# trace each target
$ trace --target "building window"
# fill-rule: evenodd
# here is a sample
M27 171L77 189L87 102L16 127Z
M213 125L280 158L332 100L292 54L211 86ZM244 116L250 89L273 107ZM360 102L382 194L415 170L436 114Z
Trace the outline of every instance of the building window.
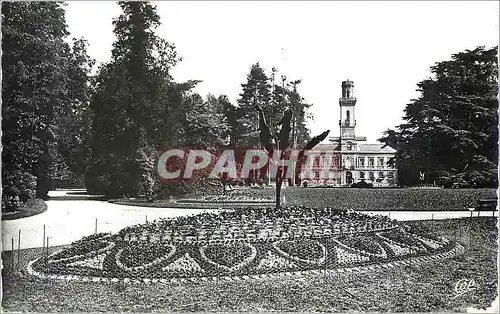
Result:
M364 179L365 175L365 174L362 170L360 173L360 179Z
M348 109L346 112L346 122L345 120L346 125L349 125L350 123L350 112Z
M378 178L383 178L384 177L383 172L379 172L378 174Z
M365 158L363 157L358 157L358 167L364 167L365 165Z
M378 167L384 167L384 157L379 157L378 160Z
M394 175L392 171L391 170L388 174L388 177L392 179L394 178Z
M352 144L351 143L347 143L347 150L352 150Z
M369 157L368 160L368 167L374 167L374 159L373 157Z
M332 166L334 167L338 167L339 165L339 158L336 156L332 158Z
M320 158L322 157L315 157L315 164L314 162L315 166L320 166Z
M374 172L370 171L369 174L369 176L370 180L374 180Z
M315 173L315 180L319 180L320 176L320 174L317 170Z

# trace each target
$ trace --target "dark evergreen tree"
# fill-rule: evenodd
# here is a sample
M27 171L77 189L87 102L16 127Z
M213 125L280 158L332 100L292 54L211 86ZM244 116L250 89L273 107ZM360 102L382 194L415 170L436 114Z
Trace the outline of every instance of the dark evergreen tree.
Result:
M380 140L384 143L398 149L394 162L398 168L401 183L410 185L421 182L423 177L425 182L449 186L454 182L464 181L473 186L497 186L498 153L497 149L498 141L498 62L497 58L498 48L488 49L480 47L452 55L451 60L438 63L430 69L434 76L419 83L420 98L407 105L405 109L404 124L398 126L396 130L388 130Z
M92 135L90 139L90 151L91 161L87 168L86 182L89 189L115 196L136 196L146 192L142 183L151 180L142 178L150 173L142 166L155 156L147 156L143 161L138 157L153 153L163 146L177 140L176 129L179 125L180 87L173 83L168 70L179 60L173 46L155 34L155 30L160 24L160 19L154 6L147 2L118 2L123 12L114 22L116 38L112 52L112 60L101 67L95 83L95 90L91 99L92 121Z
M228 144L233 147L240 142L243 133L243 129L241 125L238 120L241 116L242 109L235 106L231 103L226 95L222 95L218 97L218 102L222 113L229 128L224 137L228 140Z
M243 90L237 102L241 110L241 115L238 120L243 129L242 139L240 144L247 146L256 146L259 144L258 125L258 116L256 110L256 106L260 106L267 115L270 110L270 100L271 100L269 80L264 70L259 63L256 63L251 66L250 72L247 77L247 83L241 85Z

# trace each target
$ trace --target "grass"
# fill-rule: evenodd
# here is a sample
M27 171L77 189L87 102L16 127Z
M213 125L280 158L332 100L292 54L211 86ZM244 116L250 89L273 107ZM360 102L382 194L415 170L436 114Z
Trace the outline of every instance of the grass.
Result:
M47 206L45 202L41 199L33 199L29 200L24 204L15 212L2 212L2 220L11 220L23 218L32 216L43 213L47 210Z
M4 274L4 291L3 308L9 311L65 312L84 311L142 312L241 311L304 311L338 312L353 311L398 312L463 311L469 306L488 307L497 293L497 219L486 218L456 219L408 223L418 227L424 227L461 242L468 248L464 254L450 259L443 259L428 263L358 274L320 275L287 279L265 279L236 282L219 281L210 283L133 285L72 282L39 279L20 274ZM455 299L454 285L461 278L474 279L479 288ZM21 264L25 265L33 256L23 252ZM31 254L37 254L33 249Z
M282 191L282 196L286 196L287 205L301 205L318 208L327 207L374 211L380 210L385 211L411 210L420 211L448 211L465 210L469 207L476 207L479 200L484 199L496 198L496 190L490 189L436 189L428 190L392 188L394 189L323 188L312 188L288 187ZM221 204L210 204L206 203L186 204L175 203L169 200L160 200L150 203L139 200L127 200L123 199L112 201L118 204L153 207L188 208L213 208L226 207ZM275 189L244 189L232 191L232 195L245 196L275 200ZM193 193L182 198L195 199L206 195L198 193Z

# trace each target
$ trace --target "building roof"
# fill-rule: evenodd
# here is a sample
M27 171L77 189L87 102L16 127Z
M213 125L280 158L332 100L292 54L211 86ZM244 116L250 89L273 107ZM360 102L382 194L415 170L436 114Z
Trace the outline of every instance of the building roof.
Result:
M381 143L369 144L360 144L362 143L358 144L358 151L363 152L368 152L381 153L379 152L388 153L396 153L396 150L390 147L391 146L386 146L384 147L385 144Z
M380 143L369 144L361 143L357 143L358 150L348 151L343 150L342 153L376 153L395 154L397 151L389 146L382 147L386 144ZM328 144L319 144L313 148L313 151L320 151L327 152L338 151L338 143L332 143Z
M319 144L312 149L314 150L318 150L331 151L335 149L338 145L328 144Z

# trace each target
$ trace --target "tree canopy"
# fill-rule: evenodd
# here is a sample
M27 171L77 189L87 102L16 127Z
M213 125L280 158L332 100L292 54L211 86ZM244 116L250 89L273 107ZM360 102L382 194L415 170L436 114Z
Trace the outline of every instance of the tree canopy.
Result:
M67 180L72 171L78 171L75 146L80 138L81 130L78 125L80 108L86 103L89 73L93 61L86 54L86 43L83 39L73 40L73 47L65 41L68 34L65 21L65 12L62 4L54 2L2 2L2 182L3 186L2 207L8 210L15 209L24 201L36 197L45 198L56 180Z
M404 123L386 131L380 141L398 150L393 162L397 166L402 184L411 185L421 182L432 183L448 186L455 182L465 182L476 187L497 186L498 148L498 47L492 48L478 47L473 50L468 50L452 55L451 60L439 62L431 67L432 77L422 81L418 85L421 96L407 105L404 111Z

